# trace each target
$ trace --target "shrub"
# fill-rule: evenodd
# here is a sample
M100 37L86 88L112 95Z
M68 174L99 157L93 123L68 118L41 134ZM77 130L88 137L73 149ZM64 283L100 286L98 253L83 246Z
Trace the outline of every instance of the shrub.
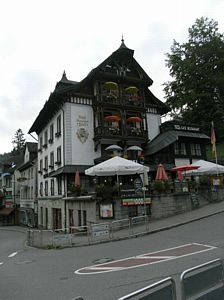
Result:
M199 177L199 182L201 186L210 186L211 184L209 176L205 175L203 175Z

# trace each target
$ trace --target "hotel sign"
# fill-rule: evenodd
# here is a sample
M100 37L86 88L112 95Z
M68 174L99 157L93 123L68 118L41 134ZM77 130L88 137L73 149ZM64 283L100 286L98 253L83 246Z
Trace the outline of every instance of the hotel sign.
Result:
M200 128L198 127L189 126L183 125L174 125L174 129L177 130L193 131L195 131L199 132L200 130Z
M86 116L84 115L78 115L77 120L77 130L76 134L79 140L82 144L86 142L88 138L89 134L88 129L89 122Z

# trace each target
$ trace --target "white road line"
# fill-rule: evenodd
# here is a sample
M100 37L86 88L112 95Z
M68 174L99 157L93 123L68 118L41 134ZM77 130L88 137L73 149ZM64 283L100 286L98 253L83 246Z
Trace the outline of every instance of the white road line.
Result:
M3 265L4 263L5 262L0 262L0 265Z
M18 252L14 252L12 253L8 256L9 258L13 257L18 254Z
M115 269L113 270L122 269L125 267L98 267L94 266L96 267L90 267L86 269L91 270L99 270L97 269L102 270L111 270Z
M175 256L149 256L139 255L141 256L136 256L136 258L141 259L171 259L177 257Z
M82 275L97 274L128 269L146 266L151 264L151 265L164 262L166 261L178 259L188 256L201 253L207 251L211 250L216 249L216 247L197 243L190 243L192 244L187 244L162 250L139 255L137 256L126 258L114 261L101 264L95 265L90 266L79 269L74 272L76 274ZM193 252L192 249L189 253L176 255L172 256L167 255L159 255L171 250L174 250L188 247L189 246L201 246L206 248L204 249L196 250L196 248ZM138 260L138 259L142 261L146 260L146 262L142 264L140 264L136 263L135 265L125 266L119 266L113 267L114 262L115 263L124 262L133 259ZM97 270L101 270L102 271L97 271Z

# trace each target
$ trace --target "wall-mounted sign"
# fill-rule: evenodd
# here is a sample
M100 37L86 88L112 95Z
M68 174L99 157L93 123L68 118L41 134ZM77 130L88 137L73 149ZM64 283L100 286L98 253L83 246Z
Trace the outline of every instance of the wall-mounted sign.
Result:
M135 193L139 195L140 194L142 194L142 190L143 184L140 178L136 178L134 182L135 192Z
M200 131L200 128L198 127L189 126L183 125L176 125L178 124L174 125L174 129L177 130L192 131L198 131L196 132Z
M113 204L111 203L109 204L100 204L100 217L103 218L112 218L114 217L113 210Z
M151 204L151 198L147 197L145 199L142 197L134 197L132 198L123 198L122 201L122 205L125 206L138 205Z
M78 138L81 143L85 143L87 141L89 134L88 129L89 121L88 121L86 116L84 115L78 115L77 120L77 129L76 134Z

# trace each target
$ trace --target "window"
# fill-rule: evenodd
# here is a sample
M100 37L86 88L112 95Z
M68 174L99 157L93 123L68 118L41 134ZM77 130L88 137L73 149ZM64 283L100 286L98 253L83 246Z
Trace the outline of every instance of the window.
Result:
M48 158L49 157L45 156L44 161L44 171L47 171L48 169Z
M6 176L5 179L5 184L6 188L11 188L12 186L12 180L11 176Z
M44 133L44 143L43 147L46 148L47 147L48 139L48 133L47 129Z
M43 160L42 159L40 160L39 173L41 173L43 172Z
M57 149L57 162L55 163L60 164L61 164L61 147L60 145Z
M86 226L87 224L87 214L86 210L83 210L83 226Z
M57 118L57 131L55 135L57 137L59 137L61 134L61 116L60 114Z
M201 156L201 148L200 144L192 144L190 145L191 147L191 155L194 156Z
M45 196L48 196L48 181L45 181Z
M52 168L54 168L54 153L53 150L50 154L50 163L49 167Z
M58 177L57 181L58 189L58 195L61 195L62 193L62 181L61 177Z
M43 196L43 182L40 182L40 192L39 190L40 196Z
M182 155L186 155L186 148L185 143L180 143L180 154Z
M39 143L39 147L38 151L42 151L43 143L43 138L44 137L40 136Z
M50 126L50 134L49 143L53 143L54 133L54 127L52 123Z
M51 189L50 187L51 192L51 196L55 195L54 194L54 179L51 179Z
M45 211L45 227L47 230L48 226L48 209L46 206Z
M41 207L40 210L40 225L44 226L43 225L43 207Z
M186 155L186 147L185 143L180 143L176 142L174 145L174 151L175 155Z
M81 210L78 210L78 226L81 226Z

